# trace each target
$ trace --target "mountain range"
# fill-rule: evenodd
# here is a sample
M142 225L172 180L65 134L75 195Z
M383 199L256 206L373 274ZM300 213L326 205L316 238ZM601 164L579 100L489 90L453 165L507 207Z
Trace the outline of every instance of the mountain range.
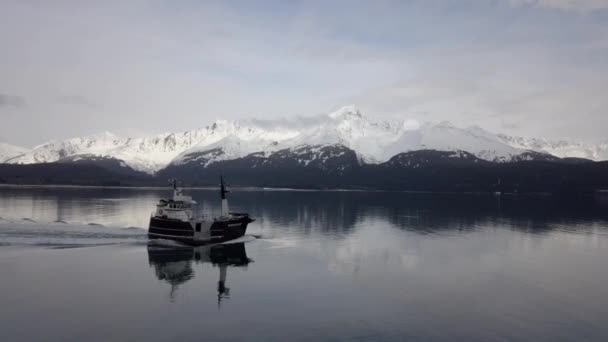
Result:
M317 165L335 157L327 154L327 150L352 151L359 165L375 165L386 163L399 154L416 151L464 152L483 161L505 163L526 160L546 160L554 158L582 158L597 161L608 160L608 142L596 144L565 140L555 141L545 139L516 137L493 133L476 126L466 127L457 127L448 122L421 122L414 120L383 120L366 116L353 106L348 106L326 115L277 120L243 120L235 121L219 120L202 128L176 133L167 133L146 137L122 138L108 132L82 137L50 142L28 149L6 144L0 144L0 161L9 164L71 163L98 163L152 175L162 173L165 169L193 168L209 168L214 164L251 157L257 160L257 164L290 158L304 166L310 163Z

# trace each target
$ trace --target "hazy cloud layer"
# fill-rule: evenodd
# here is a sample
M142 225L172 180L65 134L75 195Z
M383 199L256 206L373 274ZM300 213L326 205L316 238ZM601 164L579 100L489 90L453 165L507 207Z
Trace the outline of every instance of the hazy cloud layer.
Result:
M608 1L604 0L510 0L512 4L517 5L525 5L540 6L566 10L587 11L591 11L600 9L604 9L608 8Z
M20 96L4 94L0 93L0 107L6 106L11 107L21 107L25 105L25 100L21 97Z
M179 131L206 125L214 120L252 117L263 120L295 116L313 116L353 102L369 115L406 117L425 120L448 120L461 125L477 125L505 133L540 136L603 139L608 125L608 100L605 94L608 84L608 10L606 1L526 0L297 1L167 1L163 0L105 1L28 1L8 0L0 2L0 38L4 47L0 59L0 88L5 97L0 97L1 135L15 144L34 145L53 138L64 138L107 130L123 135Z
M100 106L97 104L85 97L80 95L61 95L63 96L59 96L55 99L60 103L70 105L86 107L91 108L97 108Z

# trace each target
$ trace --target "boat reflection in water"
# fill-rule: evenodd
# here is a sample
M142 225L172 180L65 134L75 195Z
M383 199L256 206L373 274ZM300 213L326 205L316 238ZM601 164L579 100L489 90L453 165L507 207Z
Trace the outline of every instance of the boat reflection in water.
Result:
M245 243L236 243L222 244L194 247L170 247L148 244L148 252L149 264L154 267L157 279L165 281L171 285L170 298L172 302L176 291L179 286L194 278L195 273L193 269L193 265L205 263L210 263L219 268L219 278L217 287L218 295L218 305L221 304L222 299L230 297L230 290L226 285L227 269L230 267L246 267L252 260L248 258L246 252Z

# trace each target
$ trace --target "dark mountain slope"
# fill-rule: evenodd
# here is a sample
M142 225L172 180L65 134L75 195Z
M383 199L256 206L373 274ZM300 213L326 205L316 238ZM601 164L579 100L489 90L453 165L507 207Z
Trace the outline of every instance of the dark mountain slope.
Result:
M127 165L124 161L116 158L93 155L80 155L76 156L73 156L60 159L57 163L68 164L98 166L111 172L121 175L131 177L147 177L149 174L135 170Z
M58 163L27 165L14 165L0 164L0 183L31 184L118 185L165 185L168 178L179 178L187 185L216 186L219 173L225 175L233 186L280 187L319 189L331 188L450 192L537 192L570 193L589 192L601 189L608 189L608 162L595 162L580 160L538 157L531 155L518 162L503 163L489 162L463 151L443 151L423 150L398 154L383 164L366 164L361 162L353 151L342 145L320 145L281 150L270 154L255 153L239 159L220 161L215 159L210 163L197 158L190 162L171 165L152 176L126 168L119 160L103 158L70 160L66 159Z
M99 166L93 165L81 165L58 163L46 163L44 164L31 164L27 165L11 164L0 164L0 183L11 184L23 184L34 185L38 184L69 185L99 185L103 186L138 185L152 184L154 180L151 176L143 177L144 176L137 177L116 173Z
M341 145L324 145L322 146L304 146L294 149L279 150L267 156L260 153L254 153L242 158L216 162L206 166L200 163L200 159L196 162L170 166L158 172L157 177L162 178L179 178L196 185L217 185L217 176L221 173L232 180L233 185L269 187L328 188L349 187L349 184L343 181L343 176L361 167L355 152Z
M566 160L535 153L525 156L519 162L503 163L488 162L464 151L443 151L425 150L402 153L381 164L361 164L352 150L340 145L320 147L307 147L300 150L281 150L270 155L254 154L234 160L216 162L206 166L196 163L173 165L159 172L157 178L177 177L195 185L214 185L220 172L230 178L232 185L267 187L370 189L420 191L489 192L584 192L608 187L608 163L602 163Z

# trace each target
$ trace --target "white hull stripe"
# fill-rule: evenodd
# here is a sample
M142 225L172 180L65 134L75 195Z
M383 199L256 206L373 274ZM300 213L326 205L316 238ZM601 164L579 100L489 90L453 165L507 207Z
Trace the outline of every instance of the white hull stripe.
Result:
M207 240L223 238L223 236L213 236L209 239L201 240L203 239L196 239L192 236L180 236L161 234L149 232L148 234L151 235L163 237L179 239L187 239L194 240L207 241Z
M179 239L188 239L193 240L195 239L191 236L179 236L171 235L161 234L149 232L148 234L151 235L159 236L164 237Z
M179 229L169 228L165 228L150 226L149 229L167 230L177 231L184 232L194 232L194 229L190 228L191 229Z

